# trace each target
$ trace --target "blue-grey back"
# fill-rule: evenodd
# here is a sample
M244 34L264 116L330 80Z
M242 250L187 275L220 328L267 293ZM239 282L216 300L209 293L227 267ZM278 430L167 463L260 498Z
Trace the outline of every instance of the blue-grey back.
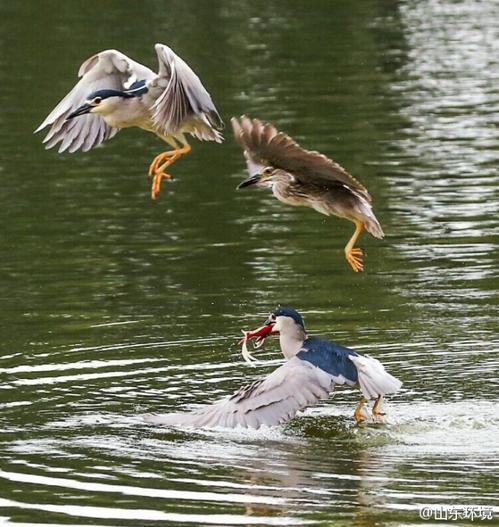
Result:
M327 372L334 376L341 375L350 381L354 382L358 382L358 374L357 369L353 362L349 359L350 354L355 356L359 355L353 350L340 345L332 341L325 340L315 337L310 337L305 340L302 350L296 356L302 360L305 360Z

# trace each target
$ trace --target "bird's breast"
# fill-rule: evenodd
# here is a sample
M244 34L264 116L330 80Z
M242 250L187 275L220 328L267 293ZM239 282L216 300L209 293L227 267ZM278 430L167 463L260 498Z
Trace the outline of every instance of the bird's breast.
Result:
M313 193L309 193L305 190L295 185L288 185L276 184L272 189L274 196L282 202L294 206L303 206L312 208L321 213L329 216L332 213L330 204L325 202Z
M278 182L273 185L272 191L275 197L284 203L295 206L305 206L313 209L322 214L328 216L333 215L344 218L348 218L352 215L348 213L353 207L352 201L356 198L350 192L339 189L324 188L316 185L305 185L297 183L290 183Z
M309 205L305 202L307 201L307 196L303 196L296 187L284 182L275 182L272 186L272 191L275 197L282 202L292 206Z
M139 127L146 128L150 121L150 110L139 97L134 97L122 100L122 104L111 113L103 116L108 125L117 128Z

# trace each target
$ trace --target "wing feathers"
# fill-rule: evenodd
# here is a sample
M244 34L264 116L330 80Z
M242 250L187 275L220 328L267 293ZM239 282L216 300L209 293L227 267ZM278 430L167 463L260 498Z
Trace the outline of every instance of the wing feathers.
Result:
M156 125L163 130L165 134L174 133L179 130L186 121L192 120L193 133L202 139L215 140L221 140L221 135L216 131L223 128L223 123L210 96L199 78L187 64L167 46L156 43L155 48L158 56L159 66L158 76L151 83L151 87L165 87L153 106L153 119Z
M245 157L250 160L253 164L261 166L273 166L291 172L296 177L305 181L315 181L338 182L360 193L370 202L371 198L366 188L340 165L317 151L310 151L302 148L289 136L276 130L272 124L264 124L258 119L251 119L243 115L239 119L235 118L231 120L235 138L245 152Z
M271 426L285 422L294 416L299 411L310 405L328 397L331 389L331 376L318 368L307 362L294 357L269 375L266 379L239 390L233 395L213 404L188 413L157 415L146 416L146 420L151 423L162 425L181 425L195 427L235 427L258 428L263 425Z
M136 62L117 50L106 50L91 57L82 64L78 72L80 79L70 92L60 101L36 130L35 133L48 126L52 125L44 141L46 148L51 148L61 141L59 152L67 151L74 152L79 149L86 151L93 147L114 136L119 130L107 125L101 116L89 114L67 121L65 117L82 105L90 93L99 89L111 89L122 90L130 77L134 77L148 80L156 76L150 69Z
M78 70L79 80L73 88L55 107L35 131L37 132L52 125L44 141L46 148L51 148L60 142L59 152L67 151L74 152L80 149L85 151L114 136L119 131L108 126L100 116L93 115L81 116L71 121L65 121L68 115L82 105L91 92L101 89L125 90L134 79L146 80L148 84L156 93L152 100L155 124L167 134L177 132L182 125L186 125L188 131L202 140L214 140L219 142L223 139L221 134L217 131L223 127L223 123L208 93L197 76L186 63L169 48L157 43L155 47L160 65L158 75L149 69L116 50L105 50L85 60Z
M78 72L78 78L82 77L87 73L96 65L99 60L99 54L96 54L89 58L81 64L81 65Z

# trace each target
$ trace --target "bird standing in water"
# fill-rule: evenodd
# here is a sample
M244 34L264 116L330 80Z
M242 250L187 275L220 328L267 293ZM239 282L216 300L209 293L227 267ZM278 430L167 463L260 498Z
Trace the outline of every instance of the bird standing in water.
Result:
M59 152L81 150L86 151L115 136L120 129L135 126L154 133L173 148L154 157L149 169L149 176L153 177L151 195L154 200L159 192L162 178L171 179L165 170L180 157L192 150L184 134L191 134L201 140L221 142L223 138L219 131L223 128L223 122L208 93L198 77L187 64L166 45L156 43L155 48L159 63L158 73L136 62L117 50L105 50L91 57L82 64L78 73L80 80L52 111L35 132L52 125L44 141L48 149L60 142Z
M344 384L360 388L362 397L354 412L355 419L359 422L365 420L364 405L370 398L375 400L372 412L374 419L383 416L380 406L384 395L398 391L403 383L388 373L377 359L361 354L334 342L308 336L301 316L295 309L279 307L272 312L262 327L245 333L245 341L256 337L259 347L269 334L278 334L281 350L287 362L264 379L242 388L231 396L191 412L147 416L146 421L153 424L198 427L258 428L263 425L271 426L284 423L293 418L298 411L329 397L335 386Z
M377 238L383 238L384 233L372 210L372 199L366 188L338 164L318 152L302 149L290 136L278 131L272 124L264 124L258 120L243 116L239 119L232 118L232 125L235 137L242 148L246 159L250 176L240 184L238 188L253 186L271 189L277 199L287 204L308 206L325 215L335 215L352 221L355 225L355 231L344 249L346 259L356 273L363 270L362 249L355 247L355 243L364 229Z

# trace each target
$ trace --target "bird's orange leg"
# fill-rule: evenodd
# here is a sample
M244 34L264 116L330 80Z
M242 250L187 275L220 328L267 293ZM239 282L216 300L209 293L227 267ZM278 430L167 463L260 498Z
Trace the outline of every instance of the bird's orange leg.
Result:
M363 253L362 249L354 247L357 240L364 228L364 226L362 222L355 220L354 222L356 226L355 232L354 233L344 249L346 259L351 266L354 271L357 272L363 271L363 264L362 259Z
M149 176L153 176L153 180L151 190L151 195L152 199L156 198L160 190L161 180L164 178L170 180L173 178L165 172L165 169L172 164L183 155L190 152L191 148L189 144L185 143L181 148L177 148L172 151L167 151L162 153L155 157L149 168Z
M354 417L358 423L362 422L366 420L366 417L364 413L363 414L363 409L366 402L366 398L362 397L359 402L354 412Z
M383 397L381 394L376 400L373 406L372 411L373 417L377 418L382 420L385 415L385 412L380 411L379 407L381 404Z
M174 149L173 151L169 151L163 152L159 154L155 157L151 163L149 169L148 174L151 178L153 176L158 166L165 161L174 155L175 151Z

